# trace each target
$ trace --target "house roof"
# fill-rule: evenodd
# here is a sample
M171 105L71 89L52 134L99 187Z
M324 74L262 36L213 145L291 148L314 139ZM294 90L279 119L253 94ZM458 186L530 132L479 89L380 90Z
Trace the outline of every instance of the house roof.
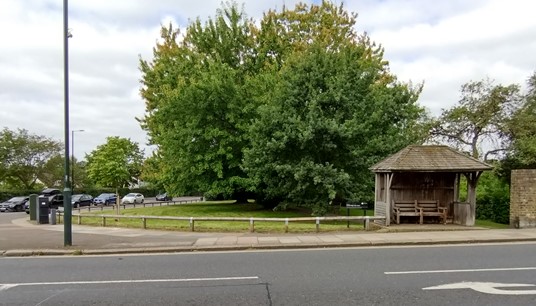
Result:
M492 166L469 156L447 146L441 145L410 145L369 168L374 172L398 172L402 171L411 172L455 172L491 170Z

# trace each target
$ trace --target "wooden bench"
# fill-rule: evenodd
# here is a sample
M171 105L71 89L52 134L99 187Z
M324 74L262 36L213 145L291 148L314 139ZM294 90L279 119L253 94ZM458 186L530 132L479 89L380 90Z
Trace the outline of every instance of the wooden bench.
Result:
M395 200L397 201L393 201L393 205L394 215L396 218L396 223L400 225L400 217L403 216L422 216L417 208L417 201L411 201Z
M420 220L420 224L423 224L423 220L425 216L438 216L444 225L446 223L447 217L447 213L448 209L444 207L440 207L438 200L419 200L415 202L419 212Z

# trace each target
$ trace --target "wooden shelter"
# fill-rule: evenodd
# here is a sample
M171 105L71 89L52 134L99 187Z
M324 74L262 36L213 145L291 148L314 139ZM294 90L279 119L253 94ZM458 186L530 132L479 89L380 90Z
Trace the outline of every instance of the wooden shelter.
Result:
M390 225L394 210L394 202L399 201L412 202L421 200L426 201L437 201L440 207L446 208L448 219L457 224L473 226L475 222L476 198L476 189L478 180L483 171L493 169L489 165L449 147L440 145L411 145L398 152L369 168L375 173L375 215L386 217L385 225ZM467 183L467 198L466 202L460 202L460 182L461 175L465 176Z

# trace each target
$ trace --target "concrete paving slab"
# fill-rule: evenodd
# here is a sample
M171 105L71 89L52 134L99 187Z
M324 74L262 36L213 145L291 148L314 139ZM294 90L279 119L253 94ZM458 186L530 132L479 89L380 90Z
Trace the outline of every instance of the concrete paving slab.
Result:
M215 245L217 241L218 238L198 238L194 245L199 246L208 246Z
M281 237L278 239L281 244L298 244L302 243L302 241L296 237Z
M258 240L259 244L268 245L280 244L279 243L279 238L277 237L258 237Z
M258 244L258 242L257 237L238 237L237 240L237 244L240 245L253 245Z

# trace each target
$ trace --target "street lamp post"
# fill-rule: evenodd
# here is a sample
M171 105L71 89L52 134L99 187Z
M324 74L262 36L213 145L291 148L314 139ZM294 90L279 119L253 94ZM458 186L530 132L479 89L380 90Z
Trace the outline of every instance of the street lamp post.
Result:
M72 224L71 191L69 172L69 103L69 77L68 73L69 69L68 62L69 64L68 55L68 38L71 36L68 29L68 0L63 0L63 38L64 72L64 130L65 146L64 157L65 161L64 166L64 183L63 196L64 218L64 246L72 246Z
M75 178L74 174L75 162L74 150L75 146L74 135L75 132L83 132L86 130L81 129L79 130L72 130L71 133L71 146L72 144L71 151L71 180L72 192L74 195L75 185Z

